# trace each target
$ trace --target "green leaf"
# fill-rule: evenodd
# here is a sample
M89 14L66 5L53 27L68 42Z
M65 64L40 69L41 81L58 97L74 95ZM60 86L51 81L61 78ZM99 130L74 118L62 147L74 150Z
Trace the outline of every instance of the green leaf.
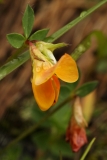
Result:
M16 160L20 159L20 155L22 154L22 146L18 144L17 146L17 144L15 145L10 148L7 149L9 150L4 151L6 152L1 155L0 156L0 160L7 160L5 159L10 160Z
M78 87L80 88L76 90L76 95L81 96L79 97L84 97L85 96L91 92L97 87L98 83L98 81L91 81L93 82L88 82L84 84L80 87Z
M72 93L78 84L78 79L76 82L72 83L66 83L65 85L68 89L69 87L70 92Z
M34 143L36 143L37 147L41 149L42 150L47 150L47 149L49 146L49 139L51 135L50 132L47 137L47 130L43 129L45 130L40 131L42 132L37 132L35 135L34 133L32 137L31 137Z
M62 102L63 98L66 98L70 95L71 91L67 86L63 85L62 84L60 91L59 100L60 98Z
M7 34L7 39L12 46L16 48L20 48L23 44L25 41L25 37L23 35L15 33L10 33L12 34Z
M34 19L34 12L32 8L28 5L25 11L22 19L22 23L24 31L25 37L28 38L32 30Z
M96 37L97 41L97 49L98 51L97 52L99 60L101 60L101 58L104 58L104 60L106 56L107 58L107 51L106 53L107 49L107 44L106 46L107 42L107 38L105 34L104 36L104 33L100 31L96 31L98 30L94 31L93 31L91 35L93 38L93 36Z
M29 39L30 40L39 40L40 41L44 39L49 31L49 29L44 29L36 31L34 34L33 33Z
M63 156L68 157L71 159L72 157L73 159L73 154L71 150L71 148L69 144L70 143L68 143L64 140L65 139L61 137L61 138L58 139L57 137L56 142L54 139L52 143L51 141L51 147L49 149L53 154L59 157L59 149L63 155ZM57 134L56 137L58 134L57 132Z

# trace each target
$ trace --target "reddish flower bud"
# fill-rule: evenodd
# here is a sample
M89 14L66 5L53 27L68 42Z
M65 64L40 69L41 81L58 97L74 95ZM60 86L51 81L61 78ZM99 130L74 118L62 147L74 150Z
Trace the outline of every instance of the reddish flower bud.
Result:
M84 127L80 127L76 122L74 118L74 116L71 120L71 122L67 130L66 135L66 142L67 140L70 144L73 151L76 152L86 143L87 143L87 139L85 129Z
M70 123L67 130L66 135L66 142L67 140L70 144L73 151L76 152L86 143L87 143L87 138L85 130L85 128L87 125L87 124L83 116L82 109L80 101L80 99L81 98L77 97L74 102L73 111L73 116L70 121Z

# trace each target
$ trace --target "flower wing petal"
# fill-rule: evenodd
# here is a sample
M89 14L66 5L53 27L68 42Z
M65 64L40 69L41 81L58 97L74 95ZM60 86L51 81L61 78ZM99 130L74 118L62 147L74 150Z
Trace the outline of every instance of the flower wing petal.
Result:
M60 83L56 75L53 75L52 78L53 80L52 81L55 93L55 97L54 104L57 102L59 95L60 87Z
M35 98L38 105L42 111L46 111L48 109L53 105L55 98L55 94L54 87L53 87L51 79L50 79L44 83L40 85L35 85L34 81L32 79L32 87L34 95Z
M57 66L55 70L56 75L62 80L69 83L75 82L78 78L78 71L76 63L73 59L69 54L64 54L60 59L57 64Z

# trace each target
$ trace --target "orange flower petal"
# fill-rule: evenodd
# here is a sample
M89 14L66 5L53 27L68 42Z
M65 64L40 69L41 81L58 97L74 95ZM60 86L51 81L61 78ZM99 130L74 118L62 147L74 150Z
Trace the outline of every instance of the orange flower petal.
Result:
M32 87L34 95L35 98L38 105L42 111L44 111L48 109L53 105L55 97L55 94L54 87L53 87L51 79L50 79L44 83L40 85L35 85L32 79Z
M42 85L40 84L44 83L52 77L54 73L56 66L56 65L52 67L50 67L50 68L45 70L42 68L40 68L40 71L36 71L37 70L37 66L34 67L35 71L33 72L33 79L35 83L35 85ZM45 63L44 61L43 64Z
M57 102L59 95L60 87L60 83L56 75L53 75L52 78L52 82L54 89L55 93L55 97L54 104Z
M55 70L56 75L62 80L66 82L67 82L71 83L76 81L78 78L78 71L76 63L70 55L66 54L64 55L63 55L59 61L58 60L57 66Z

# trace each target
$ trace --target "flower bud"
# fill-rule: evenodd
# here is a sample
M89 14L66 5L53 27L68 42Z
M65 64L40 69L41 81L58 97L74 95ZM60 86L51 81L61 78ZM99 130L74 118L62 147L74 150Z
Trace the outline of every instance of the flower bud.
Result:
M87 143L87 138L85 128L86 125L87 127L87 124L83 116L82 111L81 105L80 103L80 99L81 98L77 97L74 102L73 115L70 121L69 125L67 129L66 136L66 142L67 140L70 144L73 151L76 152L86 143Z
M73 111L73 115L77 124L82 127L86 127L87 125L87 123L83 116L82 108L80 100L79 96L78 98L77 96L74 102Z

